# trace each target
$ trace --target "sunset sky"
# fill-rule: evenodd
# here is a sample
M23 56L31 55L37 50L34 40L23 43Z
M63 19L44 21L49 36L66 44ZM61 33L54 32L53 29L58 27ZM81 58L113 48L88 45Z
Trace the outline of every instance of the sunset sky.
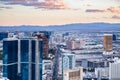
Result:
M21 25L58 25L68 24L77 23L84 23L99 22L116 23L120 23L120 0L0 0L0 26L4 26Z

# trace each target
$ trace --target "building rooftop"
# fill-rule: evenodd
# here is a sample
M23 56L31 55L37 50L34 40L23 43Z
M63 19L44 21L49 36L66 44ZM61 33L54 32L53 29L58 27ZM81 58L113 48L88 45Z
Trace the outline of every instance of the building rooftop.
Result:
M8 78L4 77L0 77L0 80L10 80Z
M115 62L115 64L120 64L120 59L117 59Z
M4 41L8 41L19 40L17 38L5 38Z
M104 36L112 36L112 34L104 34Z
M5 38L4 41L8 41L21 40L30 40L28 39L37 40L37 39L41 41L43 40L41 39L39 39L36 37L30 37L28 38L18 38L20 39L16 38Z
M83 67L79 67L76 69L69 69L64 71L67 72L71 72L80 71L78 70L83 69Z

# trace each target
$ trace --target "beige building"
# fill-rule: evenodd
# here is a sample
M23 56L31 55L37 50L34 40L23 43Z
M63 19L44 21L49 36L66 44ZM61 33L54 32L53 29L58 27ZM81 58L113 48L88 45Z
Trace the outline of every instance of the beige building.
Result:
M104 34L104 50L107 51L112 51L112 34Z
M63 80L83 80L83 68L81 66L80 68L73 70L65 70L64 73Z
M68 49L72 50L79 49L80 49L80 44L81 46L80 41L81 40L68 40L66 43Z

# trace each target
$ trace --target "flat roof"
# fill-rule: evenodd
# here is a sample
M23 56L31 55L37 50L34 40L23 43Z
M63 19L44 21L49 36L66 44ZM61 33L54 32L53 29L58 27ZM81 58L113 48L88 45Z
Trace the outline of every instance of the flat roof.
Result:
M17 38L6 38L2 40L6 41L8 41L19 40Z
M83 69L83 67L79 67L75 69L70 69L64 71L66 72L73 72L78 71L82 69Z
M44 41L41 39L39 39L35 37L32 37L28 38L6 38L2 41L9 41L22 40L37 40Z
M104 34L104 36L112 36L114 34Z

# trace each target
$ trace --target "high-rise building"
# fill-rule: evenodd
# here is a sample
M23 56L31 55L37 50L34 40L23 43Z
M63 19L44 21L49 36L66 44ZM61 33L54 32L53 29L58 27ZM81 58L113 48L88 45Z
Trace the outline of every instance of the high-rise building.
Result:
M68 69L75 69L75 65L76 61L75 55L70 53L63 53L61 57L60 59L59 57L59 72L61 72Z
M109 71L109 80L120 80L120 60L117 61L119 62L111 63L110 62Z
M3 40L3 65L4 63L3 68L3 75L4 77L8 77L8 79L13 80L42 80L42 40L37 39L33 38L23 39L8 39L10 38Z
M75 67L75 63L76 59L75 61L75 55L73 54L65 53L62 55L63 61L62 65L63 63L63 69L74 69Z
M117 35L115 34L113 34L113 41L117 40Z
M104 34L104 50L107 51L112 51L112 42L113 38L111 37L114 35L110 34Z
M57 45L57 49L56 50L54 62L53 69L53 80L56 80L58 77L59 65L59 58L61 55L60 45Z
M49 39L50 33L48 32L43 32L45 31L42 32L34 33L33 36L37 36L39 38L37 39L42 39L43 41L43 51L42 49L43 53L42 51L43 55L43 59L45 56L45 58L48 57L48 53L49 45Z
M80 68L71 70L66 70L64 71L63 80L83 80L83 68L81 66Z
M6 40L3 42L3 65L4 63L3 68L3 76L6 77L7 77L12 80L14 79L17 80L17 75L18 73L17 74L18 66L17 68L18 64L17 66L18 59L17 55L18 57L17 53L18 55L18 40L13 39L15 40L8 40L10 39Z
M0 32L0 40L3 40L4 38L8 38L8 32Z

